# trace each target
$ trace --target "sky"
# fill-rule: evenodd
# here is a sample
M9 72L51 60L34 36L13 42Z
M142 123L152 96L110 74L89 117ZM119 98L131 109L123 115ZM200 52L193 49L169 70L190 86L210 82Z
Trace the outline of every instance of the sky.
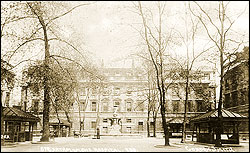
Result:
M90 4L76 9L58 21L62 23L60 29L65 38L72 39L79 41L79 44L89 58L91 58L95 63L100 65L101 61L103 60L106 67L131 67L132 59L130 55L143 49L140 45L142 40L139 34L132 26L135 27L140 28L141 24L141 18L137 14L133 12L132 1L101 1L95 2L91 1ZM233 15L242 10L248 5L244 14L234 23L234 28L238 32L240 31L246 34L246 37L249 37L249 2L245 1L231 1L230 7ZM184 6L184 2L176 1L172 2L168 1L167 6L166 13L180 12L183 13L182 8ZM179 22L179 18L174 16L169 20L165 20L169 23L179 26L183 26ZM77 1L73 2L68 2L74 6L80 3L89 3L85 1ZM151 7L154 2L147 2L143 2L143 5ZM203 38L197 42L201 43L205 38L204 32L198 37ZM178 47L180 53L184 47ZM208 5L213 2L206 1ZM139 61L135 60L135 64Z
M120 61L121 65L126 66L126 65L123 60L128 59L128 55L142 48L137 46L139 42L140 38L138 32L133 29L130 25L132 24L136 25L141 21L136 14L131 11L132 2L130 1L121 2L113 1L98 1L96 3L76 9L72 14L70 21L71 24L78 32L83 38L84 46L93 56L95 60L100 61L103 59L106 65L112 65L111 63L115 61ZM244 14L234 23L234 28L244 31L249 34L249 6ZM232 1L230 5L235 12L241 10L245 7L248 2ZM170 5L172 10L176 9L180 9L184 2L177 1L179 2L172 2ZM152 2L148 2L144 5L152 5ZM174 20L170 21L174 23Z
M93 58L96 63L100 63L103 59L105 67L131 67L132 59L130 55L134 53L143 49L143 47L139 46L141 39L139 33L131 27L132 24L134 28L135 27L140 26L141 18L136 14L132 12L132 2L130 1L123 2L111 1L106 1L100 2L100 1L95 3L88 6L84 7L78 9L73 12L69 22L75 29L83 38L84 43L83 48L85 48L89 51ZM243 1L231 1L229 6L231 11L230 14L233 18L247 6L245 13L234 23L233 27L237 32L241 32L245 34L247 40L249 36L249 2ZM177 12L183 13L184 2L177 1L175 2L167 2L168 11L171 13ZM207 37L204 31L199 35L200 40L197 40L197 47L198 45L201 49L207 41ZM173 16L167 23L174 24L181 27L183 26L179 21L179 17ZM175 49L181 54L185 54L185 46L180 46ZM152 6L154 2L144 2L143 5ZM216 78L217 86L219 83L219 73L216 73ZM217 88L216 96L218 101L219 95L219 88ZM213 2L206 1L204 3L208 4ZM219 67L219 64L215 65ZM68 32L70 33L70 29Z

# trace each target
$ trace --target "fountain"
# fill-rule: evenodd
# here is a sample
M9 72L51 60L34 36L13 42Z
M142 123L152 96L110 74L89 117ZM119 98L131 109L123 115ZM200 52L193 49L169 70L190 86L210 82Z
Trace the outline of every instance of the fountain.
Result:
M117 113L118 107L115 107L114 114L113 112L113 116L112 118L108 118L111 122L111 127L109 133L111 135L121 135L121 118L119 118Z

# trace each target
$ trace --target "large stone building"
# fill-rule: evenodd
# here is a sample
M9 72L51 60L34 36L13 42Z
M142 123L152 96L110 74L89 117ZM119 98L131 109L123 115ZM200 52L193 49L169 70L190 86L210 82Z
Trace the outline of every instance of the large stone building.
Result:
M113 118L117 118L118 119L119 129L121 133L147 134L147 122L152 134L154 127L154 121L151 114L150 118L148 123L148 82L146 73L142 71L142 69L133 67L129 68L106 68L102 67L100 72L104 75L104 79L102 81L85 79L78 79L79 87L75 91L75 101L70 109L68 118L63 110L58 110L57 113L51 109L50 116L50 120L51 130L60 131L61 134L55 134L59 136L69 136L69 128L71 132L80 133L84 135L93 135L99 127L101 134L109 134L113 129L111 123ZM202 71L199 77L190 81L191 87L188 101L187 116L188 118L199 115L214 108L215 94L215 78L213 71ZM185 82L182 80L177 80L168 88L166 95L166 117L171 126L170 132L181 134L181 130L184 114L185 88ZM41 121L37 124L37 128L41 130L42 128L42 116L43 94L42 90L36 91L31 91L27 84L24 83L22 93L22 102L23 110L34 113L41 118ZM158 110L156 124L156 133L159 134L163 133L161 122L161 116ZM60 128L58 129L59 122L58 118L60 118ZM169 80L167 78L166 84L167 86ZM71 123L66 121L71 119ZM188 125L188 131L190 128L188 123ZM116 115L115 117L114 116L114 111Z
M73 126L73 130L79 132L86 134L95 133L98 126L103 134L108 133L112 131L111 120L116 107L118 108L117 113L120 123L120 128L122 133L135 133L146 134L147 130L148 104L148 84L147 77L144 72L137 68L103 68L102 71L106 78L101 87L95 89L89 86L89 82L85 80L80 81L81 85L80 91L79 102L75 102L74 107L72 111L74 120ZM188 118L199 115L214 108L215 94L215 88L214 84L215 80L213 71L202 71L202 75L199 79L190 81L192 85L195 89L190 90L187 113ZM177 80L167 91L167 101L166 114L167 120L168 122L180 125L171 130L180 134L184 112L185 90L183 80ZM157 133L162 133L161 118L159 111L158 112L156 123L156 129ZM153 120L150 116L150 130L152 133L153 127ZM168 80L166 80L166 84L168 84Z
M243 51L236 54L236 58L232 63L232 65L225 75L225 92L224 97L225 95L224 106L225 108L232 111L248 117L249 115L249 47L244 47ZM248 122L241 123L240 130L243 133L249 133L249 129Z

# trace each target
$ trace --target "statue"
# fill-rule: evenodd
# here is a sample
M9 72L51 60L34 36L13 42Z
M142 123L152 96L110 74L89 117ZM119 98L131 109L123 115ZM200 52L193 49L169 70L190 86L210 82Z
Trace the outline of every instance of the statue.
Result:
M118 107L115 107L113 115L113 117L108 119L112 122L111 123L110 134L115 134L113 135L121 134L120 130L121 120L121 119L117 117L119 115L117 113Z

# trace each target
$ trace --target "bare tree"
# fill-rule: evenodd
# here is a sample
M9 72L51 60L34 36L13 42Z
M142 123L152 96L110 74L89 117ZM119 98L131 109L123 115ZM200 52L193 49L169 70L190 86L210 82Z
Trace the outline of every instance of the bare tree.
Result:
M169 73L166 69L165 53L164 53L171 40L171 34L172 30L170 29L169 33L170 33L168 36L164 35L162 31L163 13L164 15L166 5L165 3L163 4L159 2L157 4L158 24L158 28L154 23L154 27L156 32L155 35L150 27L147 20L142 7L141 3L140 2L138 3L139 15L141 16L143 24L144 32L142 36L146 43L148 54L149 52L149 58L154 68L155 75L158 93L159 93L159 100L160 110L162 118L162 125L164 132L165 141L165 145L169 145L169 135L168 126L166 120L166 91L169 87L165 86L166 80L166 73ZM153 17L153 13L148 9L146 10L150 12L152 19Z
M203 49L196 47L196 38L198 34L199 26L199 20L195 20L191 14L192 13L188 12L187 4L185 1L184 6L185 11L184 14L183 18L184 24L183 22L184 27L183 31L179 31L182 29L175 29L175 31L178 36L181 43L180 45L183 45L185 48L186 54L184 58L168 56L173 63L174 63L179 67L176 72L179 74L179 79L184 81L186 85L182 88L185 88L185 92L184 113L184 118L183 123L182 138L181 142L185 144L186 132L187 112L187 108L188 100L190 92L190 80L191 82L193 78L194 80L194 73L192 72L194 68L194 66L205 53L209 51L214 46L210 47L206 47L206 45L205 44ZM196 71L198 71L198 67Z
M223 88L225 72L225 68L226 69L230 67L226 67L226 63L228 62L231 57L231 55L238 51L239 48L244 44L244 40L237 40L233 39L232 34L233 33L235 33L232 28L235 22L245 11L247 6L249 6L250 5L246 5L245 9L238 14L233 16L229 11L230 2L224 2L222 1L217 3L217 9L214 10L217 12L210 12L206 10L206 8L199 3L197 2L189 3L189 9L194 16L197 17L202 24L205 30L207 35L212 42L213 42L216 47L217 51L219 52L220 74L220 88L218 108L218 121L216 131L216 141L215 146L222 146L221 142L222 124L222 114L221 110L222 108L224 88ZM237 38L242 39L242 35L236 33L237 37L233 38Z

